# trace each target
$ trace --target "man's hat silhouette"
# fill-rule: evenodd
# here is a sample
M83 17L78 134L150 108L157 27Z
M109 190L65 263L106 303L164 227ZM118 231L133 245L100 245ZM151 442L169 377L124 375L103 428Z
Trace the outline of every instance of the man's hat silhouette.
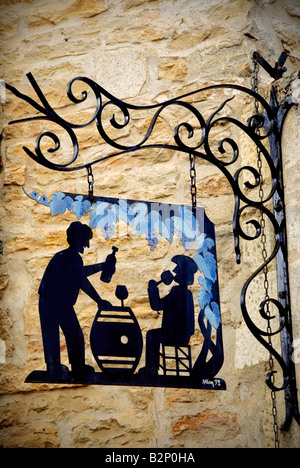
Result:
M73 246L77 244L84 245L87 241L93 237L93 234L91 228L87 225L82 224L80 221L76 221L72 223L71 223L66 232L67 234L67 240L70 246Z
M193 259L187 256L181 255L177 255L173 257L171 261L179 266L181 272L185 279L186 284L193 284L194 280L194 275L197 271L198 269L197 265Z

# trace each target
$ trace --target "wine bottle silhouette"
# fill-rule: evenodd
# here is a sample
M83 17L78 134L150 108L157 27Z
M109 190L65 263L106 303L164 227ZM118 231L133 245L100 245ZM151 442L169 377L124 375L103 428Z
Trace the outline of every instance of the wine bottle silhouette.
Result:
M114 246L112 248L112 253L108 255L104 264L103 267L100 278L102 282L109 283L111 280L112 276L115 272L116 266L115 268L116 262L116 257L115 255L118 250L118 248Z

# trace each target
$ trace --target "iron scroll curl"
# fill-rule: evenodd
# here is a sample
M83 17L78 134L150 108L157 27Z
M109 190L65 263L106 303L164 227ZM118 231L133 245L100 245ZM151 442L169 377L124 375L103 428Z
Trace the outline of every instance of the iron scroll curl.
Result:
M284 359L264 337L270 337L279 334L287 324L287 319L288 311L277 299L268 297L259 303L259 313L261 317L269 323L275 316L265 312L265 306L271 302L277 308L279 315L279 327L275 330L264 330L257 326L251 318L248 312L246 296L249 287L252 282L276 257L281 247L281 242L280 227L273 214L265 207L261 205L260 209L268 218L271 223L275 233L275 244L272 252L269 256L246 281L242 288L240 304L243 317L248 328L258 341L269 351L270 355L274 357L278 363L282 371L283 378L283 382L281 386L276 386L273 381L272 377L277 371L269 372L266 376L266 382L269 388L273 391L278 391L283 390L289 385L289 370ZM256 232L251 236L243 231L239 221L241 215L244 210L253 206L249 205L245 205L239 212L238 217L238 232L241 237L247 240L253 240L259 238L261 234L261 227L257 220L253 219L247 222L256 228Z
M85 83L94 94L96 102L92 117L86 122L78 124L70 122L61 117L51 106L30 72L27 76L38 98L40 103L8 84L4 84L15 96L31 105L40 114L35 116L12 121L9 124L14 124L37 120L44 120L55 124L66 132L70 139L72 147L72 157L67 161L62 163L52 162L43 152L41 143L44 138L49 138L53 144L46 151L52 155L58 152L61 146L60 137L52 131L45 131L37 137L33 151L27 147L23 146L24 151L37 163L51 170L66 172L86 169L107 159L144 149L155 148L169 149L188 155L193 154L198 160L205 160L214 165L222 172L231 186L234 195L235 205L233 217L233 227L234 245L237 263L241 260L240 238L250 241L257 239L262 231L256 218L247 222L255 228L255 234L250 235L245 232L240 224L245 209L256 209L268 216L275 233L275 246L270 256L249 278L243 286L241 294L241 309L246 324L250 331L278 362L283 372L283 386L275 387L269 374L266 379L267 384L272 390L279 391L289 384L289 371L283 359L277 351L267 343L263 337L269 333L257 327L251 319L247 309L246 296L249 285L276 256L281 247L282 237L282 228L266 205L279 188L277 169L264 141L276 132L276 112L261 95L250 89L236 84L224 84L208 86L158 104L139 106L122 101L111 94L94 81L88 78L80 76L71 80L67 87L67 95L70 101L75 104L83 103L88 98L88 92L84 90L78 98L73 89L75 82ZM229 169L239 160L240 155L239 144L231 137L222 138L217 145L218 156L212 148L210 141L212 131L215 126L224 123L231 124L243 132L260 151L264 158L270 174L270 190L259 202L250 196L259 185L261 176L256 168L246 164L238 168L233 175ZM219 115L236 96L225 99L206 120L196 106L187 101L189 97L197 100L197 94L221 91L236 91L259 102L263 110L260 114L250 115L246 123L227 115ZM135 111L154 111L142 139L134 144L127 145L110 137L104 124L105 114L111 105L123 116L117 118L115 113L111 114L109 122L112 129L121 130L128 126ZM92 124L95 121L99 137L114 150L84 164L78 163L79 145L75 130ZM179 121L173 131L173 141L169 143L163 142L149 142L154 133L158 119L171 105L184 110L197 121L195 126L188 121ZM280 316L280 325L274 334L280 333L285 326L287 311L276 299L268 298L277 308ZM271 319L265 312L266 301L262 301L259 308L260 315L267 320ZM230 159L223 160L228 145L232 154ZM242 174L248 176L241 187L240 179ZM256 130L263 127L265 130L263 134L258 134ZM195 144L195 135L200 132L200 136Z
M214 85L202 88L158 104L139 106L124 102L115 97L91 79L84 77L77 77L71 80L67 87L67 96L75 105L84 102L88 96L88 91L81 92L81 97L75 97L72 88L75 82L82 82L88 85L92 90L96 100L96 106L92 117L85 123L78 124L67 121L58 114L49 103L31 73L27 73L27 76L42 105L28 96L20 92L12 86L3 82L4 86L19 98L25 101L38 111L41 115L11 121L10 124L20 123L35 120L48 120L60 126L70 135L74 148L73 158L65 163L55 163L49 160L40 151L40 141L45 136L50 136L55 143L55 148L49 148L48 152L54 153L60 148L59 137L49 132L42 133L36 140L36 145L39 150L35 155L29 148L23 147L29 156L33 157L38 163L54 170L63 171L79 170L98 163L105 159L129 152L148 147L158 147L174 149L185 153L198 150L203 145L205 152L195 154L212 162L217 164L218 160L210 149L208 139L211 128L217 123L225 120L238 126L250 136L257 143L272 133L274 125L274 115L270 106L262 97L253 91L243 86L232 84ZM267 134L256 136L255 131L257 124L261 126L262 116L258 115L251 116L246 125L230 117L214 118L233 97L226 99L220 107L210 116L206 122L202 115L196 107L184 100L201 93L220 89L228 89L240 91L259 101L269 122L269 128ZM194 115L201 128L202 136L200 143L195 146L188 145L182 141L179 131L182 127L188 131L189 140L194 134L194 128L187 122L181 122L174 128L174 141L176 145L161 143L146 144L152 134L158 118L164 109L173 105L184 107ZM123 113L124 120L122 123L118 122L113 112L110 117L110 125L116 129L121 129L127 126L131 120L130 111L147 110L155 110L154 114L142 140L132 145L123 145L110 138L103 124L103 112L111 104ZM83 128L96 121L98 131L103 140L110 146L122 152L108 154L87 163L74 165L78 158L79 154L78 140L73 129ZM224 153L224 143L233 144L236 151L237 145L230 139L225 139L220 145L220 154ZM221 166L227 166L232 163L222 162ZM103 103L103 97L108 99ZM271 164L270 157L267 164Z

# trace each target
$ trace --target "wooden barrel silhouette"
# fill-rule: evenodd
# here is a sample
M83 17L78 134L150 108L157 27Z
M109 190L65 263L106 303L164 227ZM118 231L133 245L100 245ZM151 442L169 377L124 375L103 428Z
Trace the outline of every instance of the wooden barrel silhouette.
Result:
M93 355L102 372L109 373L115 373L119 372L134 373L141 356L143 345L142 333L140 327L132 310L128 307L111 306L109 310L98 311L93 322L90 335L90 344Z

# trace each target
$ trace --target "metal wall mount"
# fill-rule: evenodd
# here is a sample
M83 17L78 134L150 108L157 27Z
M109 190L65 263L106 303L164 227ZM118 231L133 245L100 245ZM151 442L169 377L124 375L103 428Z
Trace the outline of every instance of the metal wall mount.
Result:
M9 84L5 83L6 88L18 98L32 106L39 114L9 122L15 124L38 120L56 124L69 136L72 146L72 157L64 162L55 162L42 150L42 141L46 137L55 144L46 151L52 156L58 153L61 145L60 137L52 131L45 131L37 137L33 150L24 145L23 150L37 163L49 169L66 173L86 169L90 178L92 166L110 158L148 149L169 149L188 155L194 155L197 160L204 160L216 166L227 179L233 191L235 203L233 218L234 246L237 264L241 262L240 240L253 241L260 237L262 229L258 220L262 213L275 233L272 251L246 281L241 292L241 311L246 324L253 335L278 363L282 371L283 381L282 385L274 385L274 370L266 375L266 382L272 391L284 391L286 398L286 420L282 428L288 429L293 418L300 424L293 350L292 317L290 302L285 206L281 146L283 126L287 113L295 103L290 97L278 103L275 91L272 87L270 102L266 101L261 95L248 88L234 84L224 84L208 86L158 104L140 106L122 101L111 94L94 81L85 77L76 77L67 86L67 96L73 104L83 103L89 94L85 91L77 98L73 92L73 87L77 81L88 86L94 95L96 103L92 118L84 124L71 123L59 115L50 104L31 73L27 73L27 77L38 99L25 95ZM243 163L239 144L231 136L222 138L214 150L211 136L217 125L230 125L246 136L263 157L264 163L270 175L270 182L261 200L254 196L262 182L261 175L256 166ZM265 320L266 328L261 328L250 315L247 303L247 293L251 284L275 258L277 263L278 291L277 297L269 297L262 300L258 309L259 315ZM80 163L79 150L79 142L75 131L96 122L96 130L99 134L99 141L106 143L111 150L87 163ZM144 135L140 141L127 145L109 134L108 128L113 129L114 135L129 125L137 112L146 110L153 113ZM173 134L169 142L161 141L157 138L151 144L151 139L155 133L159 119L169 115L169 109L173 114L183 109L189 118L176 124L173 130ZM238 120L235 116L230 114L232 104L238 99L239 94L258 102L262 110L256 114L250 114L245 122ZM222 101L211 115L205 118L199 107L209 93L219 93ZM286 57L282 57L274 68L269 66L259 54L255 57L273 78L278 79L284 71L283 64ZM275 350L268 339L275 335L281 335L281 353ZM276 317L266 312L270 305L277 310L276 314L279 324L275 330L271 330L269 325ZM245 223L255 230L250 234L244 226L244 218L247 213L251 218ZM105 120L105 114L110 107L116 111L111 113L109 124ZM237 161L241 165L236 169ZM114 115L117 110L119 116Z

